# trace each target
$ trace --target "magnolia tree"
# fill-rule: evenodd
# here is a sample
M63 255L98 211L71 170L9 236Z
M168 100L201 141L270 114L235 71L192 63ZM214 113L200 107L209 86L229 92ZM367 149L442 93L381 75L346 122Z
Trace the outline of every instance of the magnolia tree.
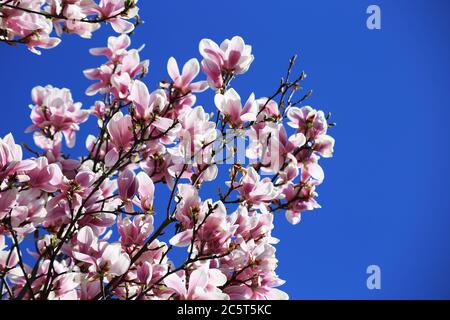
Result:
M96 2L92 0L0 0L0 41L13 45L18 44L25 44L32 52L40 54L39 48L49 49L58 45L61 41L59 37L63 32L77 34L84 38L90 38L93 32L100 28L100 23L109 23L117 33L129 33L133 31L135 24L139 23L138 13L137 0L101 0ZM54 27L57 37L52 37ZM126 21L135 18L135 23Z
M129 48L131 39L125 34L108 38L108 47L92 49L90 54L105 56L106 62L102 66L84 71L85 76L94 81L86 93L99 98L90 109L83 109L81 103L74 102L69 90L52 87L35 87L32 91L31 125L26 129L33 134L36 149L25 146L31 157L24 159L21 148L10 133L0 139L0 292L3 299L284 299L289 295L276 288L284 282L276 275L277 262L274 245L279 241L271 235L274 213L283 211L291 224L299 223L302 212L318 208L316 188L324 180L324 173L318 163L320 157L332 157L334 139L327 134L330 116L303 104L311 92L298 96L305 73L293 77L294 56L290 61L287 72L272 96L257 98L252 94L245 100L230 86L233 79L247 71L253 60L252 48L237 36L218 44L206 38L200 42L201 65L194 57L180 69L174 57L169 59L166 68L171 81L162 81L152 92L142 80L148 71L148 60L141 61L138 50ZM86 153L75 160L62 152L62 146L73 147L79 127L90 117L96 118L99 131L86 139ZM214 91L215 115L196 105L196 96L209 88ZM211 199L201 199L200 192L203 188L215 189L218 184L221 189L208 193ZM156 188L168 188L167 197L157 196ZM196 81L201 67L207 81ZM186 257L179 263L173 263L173 254ZM91 1L70 1L79 5Z

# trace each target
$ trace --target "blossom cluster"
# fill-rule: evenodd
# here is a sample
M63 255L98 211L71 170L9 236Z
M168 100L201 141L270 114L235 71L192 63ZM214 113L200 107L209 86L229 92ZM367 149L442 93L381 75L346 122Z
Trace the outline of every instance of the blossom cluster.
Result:
M324 181L324 173L318 162L320 158L333 156L334 139L327 134L329 115L302 104L305 99L293 99L305 74L289 80L293 63L291 59L288 75L273 96L257 98L252 92L244 102L231 84L232 80L248 70L254 58L251 47L238 35L219 44L206 38L199 45L202 61L192 58L181 67L173 56L167 62L168 80L163 80L155 90L151 91L142 80L148 72L149 61L140 59L140 50L130 48L130 37L123 35L108 38L108 47L91 49L91 54L104 57L106 61L98 67L85 70L84 75L95 82L86 91L87 95L100 97L89 110L74 101L69 90L50 86L34 88L32 92L31 123L27 131L32 132L38 151L27 148L33 155L26 159L10 133L0 139L0 296L6 299L287 299L289 295L277 288L285 282L277 276L276 238L272 236L274 214L283 210L291 224L299 223L302 212L318 208L316 187ZM71 159L63 150L74 146L80 126L89 117L96 118L99 133L89 135L86 141L86 155ZM215 198L201 199L201 187L211 188L211 182L218 179L219 169L228 170L229 178ZM215 116L196 104L197 96L209 88L214 91ZM185 253L186 258L179 266L170 258L175 249ZM169 188L170 196L164 200L156 193L156 188ZM235 146L241 138L249 144L243 151ZM162 234L174 232L168 241L162 241ZM207 80L196 79L202 68ZM239 161L241 151L246 161Z
M117 33L129 33L133 31L135 26L129 19L137 18L138 11L137 0L102 0L98 1L90 0L0 0L0 41L10 44L25 44L32 52L40 54L39 48L49 49L58 45L61 41L60 36L64 33L76 34L84 38L90 38L93 32L100 28L101 22L109 23ZM52 35L55 30L56 36Z

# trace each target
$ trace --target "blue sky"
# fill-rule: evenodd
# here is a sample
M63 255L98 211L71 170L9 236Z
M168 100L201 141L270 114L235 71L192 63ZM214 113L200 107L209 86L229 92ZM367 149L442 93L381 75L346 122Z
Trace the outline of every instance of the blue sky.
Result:
M299 53L298 68L309 74L304 86L315 91L309 103L316 108L331 112L338 125L330 132L336 139L335 158L322 161L327 177L318 190L323 208L303 215L303 221L297 226L289 225L282 214L276 216L274 235L282 240L278 245L279 276L287 281L283 288L293 299L335 299L450 298L450 204L447 187L450 176L448 166L450 154L447 129L450 123L448 76L450 72L449 19L450 1L326 1L322 0L274 1L245 1L231 0L216 4L210 1L183 1L157 2L140 0L141 16L145 23L137 29L132 41L135 47L147 44L140 56L151 59L150 73L145 82L153 89L160 79L167 78L165 67L168 58L173 55L182 63L193 57L199 58L198 43L203 37L219 41L240 34L253 48L255 60L248 72L232 83L242 97L247 97L253 90L257 96L268 96L274 91L291 54ZM88 108L95 99L83 95L90 81L83 77L81 70L99 65L103 59L89 56L88 49L105 45L107 36L114 33L109 26L104 26L90 41L66 35L60 47L35 56L22 47L12 48L2 44L0 48L0 78L1 98L0 136L13 131L16 140L31 143L31 136L23 133L29 122L30 91L33 86L50 84L71 88L74 98ZM366 286L366 267L372 264L380 265L382 274L382 290L368 290ZM372 3L381 7L382 30L366 29L366 9ZM95 130L92 121L85 124L77 145L70 153L78 156L84 149L84 137ZM212 91L198 101L212 111ZM163 191L158 202L164 202Z

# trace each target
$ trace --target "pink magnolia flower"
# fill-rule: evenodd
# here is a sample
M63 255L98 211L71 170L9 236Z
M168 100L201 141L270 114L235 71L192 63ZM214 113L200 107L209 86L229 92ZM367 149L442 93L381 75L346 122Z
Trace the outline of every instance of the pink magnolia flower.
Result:
M203 250L204 254L222 254L228 251L231 239L234 234L237 227L227 220L227 211L225 206L220 200L212 204L207 200L203 206L203 212L211 212L206 219L198 221L202 224L200 228L197 227L197 240L201 243L206 243Z
M133 102L136 109L136 119L150 120L154 116L161 113L165 108L167 104L167 95L163 90L159 89L154 91L150 94L146 85L142 82L138 80L135 80L132 86L128 99Z
M274 199L278 196L279 192L274 186L270 178L259 179L260 177L253 167L249 167L245 175L241 179L240 183L235 183L241 199L245 201L246 203L262 210L266 210L266 204L270 203Z
M257 159L261 161L262 165L261 169L265 172L275 173L280 171L287 160L292 160L293 155L291 154L298 152L299 148L305 145L306 139L303 133L296 133L288 137L286 130L282 124L269 123L263 128L260 127L259 129L251 128L248 134L251 142L249 147L246 151L247 157L251 159Z
M254 239L262 239L259 241L265 241L269 243L277 243L278 239L271 237L271 231L274 227L273 222L273 214L268 212L264 213L258 213L255 211L250 211L244 206L239 206L237 210L227 217L230 223L236 226L235 235L238 235L247 241Z
M85 122L89 115L89 110L81 110L81 103L74 103L72 97L70 90L65 88L61 89L50 86L43 87L39 86L32 89L32 99L35 104L32 108L30 116L33 124L27 128L27 132L40 130L49 138L58 132L62 132L65 138L68 147L73 147L75 143L75 134L79 129L79 124Z
M278 279L274 281L266 281L256 282L251 286L243 284L230 286L223 291L228 294L232 300L288 300L289 296L284 292L277 288L272 286L278 286L282 284Z
M61 187L61 191L72 194L73 197L78 195L82 197L88 196L88 194L92 192L92 186L98 177L95 173L90 170L86 169L80 169L72 180L66 180L62 181Z
M179 134L183 139L183 143L186 147L185 154L192 156L201 148L206 144L208 144L216 139L217 135L215 128L215 123L210 120L210 115L206 113L202 106L198 106L188 112L184 113L181 120L181 124L182 128Z
M60 226L61 226L70 221L71 213L71 206L69 202L64 194L60 194L52 198L47 202L46 207L47 214L44 218L42 225L47 228L54 230L58 230Z
M194 215L196 221L203 220L204 214L201 210L201 200L198 194L198 190L190 184L178 184L178 191L177 196L181 199L177 207L177 210L175 214L175 218L179 221L184 228L189 229L193 228L194 222Z
M116 0L102 0L97 4L92 0L23 0L5 2L1 9L0 26L3 31L0 36L2 40L25 44L34 54L40 54L39 48L49 49L59 44L61 40L56 37L51 37L54 28L58 37L65 33L77 34L84 38L90 38L93 32L100 28L101 22L110 23L115 31L119 33L128 33L134 30L134 24L126 20L136 17L138 10L136 4L137 0L132 1Z
M86 211L86 214L80 219L79 224L81 226L89 226L98 234L103 234L106 230L109 227L116 223L116 214L114 212L123 202L119 199L112 195L117 187L117 183L108 179L104 180L97 190L94 188L93 183L97 181L98 175L94 178L94 181L90 180L89 173L87 171L82 183L80 176L75 179L75 190L72 190L72 194L69 194L77 199L77 205L83 203ZM111 199L108 201L101 201L105 199ZM86 197L90 197L87 200Z
M100 23L91 23L83 22L82 20L86 19L89 12L96 4L91 0L73 1L75 3L65 3L62 5L61 1L50 0L50 5L46 9L48 13L58 16L63 16L67 19L53 19L53 23L58 36L61 36L63 32L77 34L81 37L88 39L92 37L92 33L100 28Z
M18 198L18 193L17 189L13 188L14 189L5 190L4 192L0 192L0 220L2 220L11 213L11 209L16 202L17 196ZM2 228L1 230L0 228L0 234L1 232Z
M95 56L99 55L103 55L107 57L110 61L115 63L122 61L123 57L127 54L127 48L131 45L131 41L129 36L125 34L121 34L121 35L117 37L111 36L108 39L108 44L106 48L94 48L90 49L90 53Z
M287 116L289 120L288 125L300 132L304 133L307 139L315 139L327 133L328 125L327 120L323 112L324 111L318 111L308 106L300 108L294 107L289 108L287 112Z
M277 182L278 185L280 182L284 182L293 181L299 174L299 168L297 160L293 155L289 153L286 157L286 162L287 164L283 170L280 170L279 176L280 178Z
M288 299L288 295L280 290L276 288L284 283L275 273L278 262L275 256L276 249L271 244L266 241L257 241L252 238L250 240L244 241L238 239L239 246L234 255L239 259L235 263L239 264L238 268L242 270L237 276L236 282L232 282L230 286L223 291L230 295L230 299L274 300L283 299Z
M33 187L40 189L46 192L54 192L59 189L63 179L63 175L60 168L57 163L49 164L47 158L43 157L39 157L36 161L36 167L28 172L28 175L30 179L28 183Z
M168 168L172 165L171 155L167 153L167 149L163 144L159 143L150 143L144 154L144 161L140 165L143 170L151 177L153 181L161 181L167 184L170 188L173 188L174 183L171 175Z
M44 219L47 213L45 209L45 201L41 195L41 190L32 188L21 192L19 192L13 207L10 210L11 225L15 228L16 233L20 235L26 235L36 230L36 227L40 225Z
M101 286L100 282L96 279L93 279L93 280L88 277L81 277L80 282L80 286L79 299L82 300L91 300L95 298L101 291Z
M304 159L300 164L300 166L302 169L302 181L306 181L309 177L315 178L318 182L322 182L324 179L324 172L318 162L319 158L320 157L314 154L311 154L308 158Z
M49 34L53 31L53 26L51 20L47 19L42 15L36 14L19 9L8 7L2 7L1 10L2 16L0 20L1 28L8 32L4 35L0 36L7 40L11 40L20 39L27 46L29 50L36 54L40 54L40 51L35 48L42 48L47 49L55 47L61 40L57 38L51 38ZM20 8L24 8L28 10L40 12L43 5L46 4L45 0L23 0L17 4Z
M65 261L59 262L53 262L52 267L57 275L54 280L55 290L51 291L48 298L50 300L78 300L78 293L79 283L77 277L77 273L72 271ZM50 260L45 260L40 266L38 273L42 276L48 273L48 269L50 268ZM39 288L36 282L34 285Z
M92 80L97 80L99 81L89 86L86 90L86 95L91 96L96 95L94 94L100 93L105 94L111 92L110 86L111 78L114 72L114 66L104 64L97 68L93 68L84 70L83 73L86 78Z
M188 168L184 171L183 178L191 178L194 174L200 170L202 165L207 164L211 164L212 160L213 141L217 138L217 133L214 122L210 121L210 116L204 111L203 107L199 106L184 113L181 117L181 128L178 134L180 142L174 147L167 150L172 157L173 165L169 168L169 172L174 176L180 174L184 167L188 164ZM209 165L203 172L201 179L208 181L213 180L217 174L217 165Z
M258 106L258 115L256 123L255 122L254 127L258 127L258 124L264 126L263 120L267 119L277 119L280 117L280 113L279 108L277 102L271 99L269 101L269 98L264 97L256 100L256 102Z
M199 50L204 59L202 62L202 67L208 78L209 85L213 88L221 88L223 85L222 72L230 72L234 74L242 74L246 72L254 58L254 57L251 53L252 47L245 44L243 39L238 36L234 36L231 40L227 39L223 41L219 47L216 43L209 39L202 39L199 45Z
M119 197L124 201L127 212L132 212L133 210L132 204L131 200L133 199L137 192L139 187L139 182L135 174L132 170L126 169L120 173L117 180Z
M108 108L107 107L103 101L96 101L94 105L90 108L91 114L95 115L100 120L104 117Z
M123 218L119 218L118 223L118 230L121 237L120 240L121 243L124 248L131 248L135 246L142 246L146 240L154 230L153 225L153 215L137 215L132 220L128 217Z
M100 0L98 6L90 10L95 13L98 13L100 17L106 19L111 25L114 30L118 33L131 33L134 29L134 24L130 22L125 20L132 18L136 16L138 12L138 8L136 6L130 7L126 7L126 1L120 0ZM138 1L136 0L133 2L135 3Z
M221 254L227 251L229 247L230 240L234 233L237 227L228 221L226 208L220 200L212 205L210 201L206 201L202 205L198 213L192 213L192 219L195 223L193 227L180 232L171 238L169 242L174 246L178 247L182 247L191 245L194 234L194 227L196 231L195 243L199 242L203 244L203 254L215 253L216 254Z
M119 73L115 73L111 75L110 81L111 87L111 91L114 95L116 97L120 99L123 99L128 97L129 93L129 89L131 86L132 82L131 78L129 74L125 72L121 72Z
M134 78L140 74L145 74L148 68L149 60L145 60L141 61L139 53L142 48L138 49L132 49L128 51L123 57L120 65L116 72L123 73L129 73L130 78Z
M99 242L98 238L93 232L91 228L86 226L80 230L77 236L77 243L74 247L72 254L74 258L82 262L86 263L89 267L90 272L95 272L110 275L120 276L126 272L130 265L130 257L122 249L120 243L113 243Z
M50 37L48 36L51 31L51 28L47 27L45 31L39 30L30 32L31 36L26 39L25 43L30 51L38 55L42 54L41 53L40 51L35 48L39 47L37 48L47 49L51 49L57 46L61 41L61 39L54 37Z
M22 149L20 145L16 144L13 137L11 132L4 137L0 139L0 182L7 177L15 174L15 173L28 171L36 167L36 163L32 160L22 160ZM24 178L25 180L28 178Z
M108 132L111 138L112 145L116 147L118 151L123 150L127 150L130 146L134 138L133 133L133 126L131 116L127 114L124 116L122 112L117 112L112 118L109 122L107 126Z
M257 103L256 105L254 94L252 93L243 107L242 108L241 99L237 92L232 88L225 92L225 94L216 94L214 100L216 106L221 113L224 117L226 122L230 123L233 128L241 128L244 122L251 121L255 121L257 113Z
M334 150L335 139L333 137L324 134L319 136L314 140L314 144L312 148L315 151L323 157L326 158L332 157Z
M288 183L282 187L282 193L286 201L289 205L287 210L285 214L288 221L293 224L298 224L301 219L301 214L303 211L312 210L321 207L314 198L318 195L315 191L315 186L321 182L317 180L312 180L307 183L296 185L292 183Z
M142 171L138 173L136 178L138 182L139 187L138 188L139 200L138 198L137 204L144 212L149 213L153 213L154 209L153 208L154 193L155 189L154 184L152 180L145 172Z
M148 286L151 283L153 274L153 268L152 264L146 261L140 265L137 270L137 278L139 282L139 283L144 284Z
M124 49L128 46L129 38L122 38L120 37L112 39L108 48L100 48L93 50L92 55L103 54L107 56L110 60L104 64L97 68L93 68L84 70L84 75L89 79L98 81L87 88L86 94L91 96L99 92L104 94L108 93L112 93L116 99L127 98L130 92L133 83L133 79L140 74L145 74L148 68L149 60L140 61L139 50L134 49L128 50Z
M226 283L226 276L216 269L209 269L204 267L192 271L189 276L189 282L186 284L186 275L184 271L180 271L176 273L172 273L164 279L164 282L167 287L166 293L170 293L178 299L183 300L225 300L229 299L228 295L221 292L221 291L218 287Z
M130 259L128 254L124 253L121 247L121 243L113 243L106 246L102 252L101 258L97 260L97 267L100 272L105 272L111 275L119 276L125 273L128 269L130 265Z
M198 75L200 67L198 62L196 58L190 59L183 67L181 75L175 58L171 57L168 61L167 68L169 75L172 79L174 88L178 89L183 94L194 92L202 92L207 89L208 85L206 81L201 81L192 83L192 80Z

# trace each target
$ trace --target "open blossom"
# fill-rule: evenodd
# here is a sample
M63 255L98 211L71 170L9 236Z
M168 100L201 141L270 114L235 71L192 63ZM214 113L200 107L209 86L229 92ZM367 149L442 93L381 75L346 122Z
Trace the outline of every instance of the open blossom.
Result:
M169 275L165 278L164 282L167 287L166 292L172 294L176 299L185 300L225 300L229 299L227 295L223 293L217 288L225 283L227 279L219 270L203 268L193 270L189 276L189 282L187 283L185 271L183 271Z
M48 140L54 135L60 132L64 135L66 142L69 147L73 147L75 143L75 134L79 129L79 125L87 120L90 111L81 109L81 103L74 103L72 97L70 90L65 88L61 89L50 86L42 87L39 86L32 89L32 98L34 103L30 116L33 124L26 129L30 132L38 130L36 134L44 137Z
M136 6L130 7L126 4L130 2L120 0L100 0L99 4L90 10L96 13L102 18L108 20L114 30L118 33L131 33L134 29L134 24L126 20L132 18L136 16L138 12L138 8ZM137 0L135 0L132 2L137 3Z
M108 127L108 132L111 138L111 142L113 146L117 148L117 150L125 150L129 148L133 139L133 126L132 121L130 115L125 115L121 112L117 112L112 118L108 124L107 129Z
M40 189L47 192L54 192L60 188L60 184L62 183L63 177L60 167L54 163L49 165L47 158L41 157L36 160L36 167L29 171L28 175L30 179L28 182L32 187Z
M11 224L15 229L19 235L24 235L34 231L43 221L47 213L45 209L45 200L41 198L41 193L39 189L30 189L19 193L16 199L10 209L9 215L11 219Z
M287 115L290 121L288 125L294 128L299 132L303 132L307 138L313 142L313 149L324 157L331 157L333 152L334 140L331 136L327 135L328 124L323 111L318 111L308 106L300 108L294 107L288 109Z
M93 55L97 56L98 55L103 55L107 57L111 62L120 62L127 53L126 49L130 46L131 42L130 38L127 34L122 34L118 37L112 36L108 37L108 42L107 47L103 48L92 48L89 52Z
M228 250L231 239L237 226L233 225L227 218L227 212L223 203L219 201L215 203L211 203L210 201L205 201L198 210L198 212L191 211L192 227L182 231L177 234L170 239L170 244L177 247L183 247L198 243L202 243L202 252L205 254L209 253L222 254Z
M128 270L130 263L130 259L128 254L124 253L119 243L112 244L108 244L104 249L101 255L100 259L97 260L97 264L98 270L102 272L106 272L111 275L116 275L116 276L124 274Z
M160 181L166 183L171 189L173 186L173 178L169 172L169 168L172 164L171 155L167 153L166 147L161 143L150 143L147 147L144 157L145 160L140 164L141 168L151 177L153 181Z
M109 93L113 94L116 99L122 99L127 98L130 93L134 78L147 72L149 61L147 60L141 61L139 54L140 49L133 49L127 50L130 44L130 40L129 36L124 34L117 37L110 37L108 40L108 48L95 48L90 51L92 55L105 55L109 60L99 67L84 70L84 74L88 79L99 81L89 86L85 93L88 95L94 95L98 93L104 94Z
M288 137L285 127L281 124L270 123L262 127L256 129L252 127L249 132L249 135L251 143L249 147L246 151L246 156L251 159L261 159L262 166L261 171L275 173L281 170L283 175L286 173L283 167L286 163L292 166L292 162L295 157L293 154L297 153L306 143L306 138L302 132L295 133ZM293 178L299 174L296 174Z
M166 103L166 95L164 91L160 90L155 91L150 94L148 89L146 85L139 80L135 80L133 84L131 90L129 100L133 102L136 110L136 117L144 120L148 120L152 117L154 113L159 113L165 107Z
M241 128L244 122L256 120L257 110L257 103L256 105L254 94L252 93L243 107L242 106L241 99L237 92L232 88L225 92L225 94L216 94L214 100L216 106L225 118L225 121L229 123L234 128Z
M138 190L139 199L136 201L138 206L146 213L153 213L154 210L153 207L154 196L155 188L154 184L152 180L145 172L142 171L137 174L136 180L137 179L139 185Z
M242 237L245 241L249 241L253 239L259 239L259 241L264 242L275 244L279 240L271 236L271 231L274 227L273 222L273 216L270 212L260 213L256 211L250 211L244 206L239 206L236 211L226 217L230 223L236 226L234 235L237 236Z
M13 136L9 133L4 137L0 139L0 182L7 177L15 174L22 171L22 172L27 171L33 169L36 165L34 161L29 159L25 160L22 160L22 150L21 146L15 143ZM26 177L23 178L27 179Z
M240 182L241 183L236 182L235 185L239 193L241 198L247 203L259 208L263 210L265 209L265 204L269 203L278 196L279 192L274 186L270 178L259 179L260 177L253 167L249 167Z
M167 95L163 90L159 89L149 93L147 86L142 82L138 80L135 80L132 86L130 94L128 99L133 102L136 110L135 114L138 119L146 120L147 121L155 117L154 123L157 123L162 120L156 116L163 112L167 104Z
M202 67L208 78L209 85L213 88L221 88L223 85L222 72L229 72L233 74L242 74L246 72L254 58L254 57L251 53L252 49L250 45L246 45L243 39L239 36L235 36L231 40L227 39L222 42L219 47L214 41L208 39L204 39L200 42L199 47L200 52L204 59L202 61Z
M16 5L12 4L3 6L0 9L1 16L0 19L0 28L6 30L6 34L2 34L0 37L5 40L23 39L24 44L28 47L30 51L36 54L42 53L36 48L41 48L48 49L53 48L59 44L61 40L55 37L50 36L53 30L53 26L52 22L44 17L44 16L21 10L21 8L41 12L42 7L48 3L44 0L25 0Z
M316 180L312 180L304 185L296 185L292 183L286 184L282 189L282 193L289 204L285 214L288 221L294 224L300 223L301 218L301 214L303 211L312 210L320 207L314 197L318 195L315 191L315 186L320 182Z
M211 164L213 156L212 151L214 147L212 143L217 137L217 133L214 122L210 121L210 115L206 113L202 106L197 106L181 115L181 127L178 133L179 143L174 147L167 150L171 155L173 164L169 168L169 172L174 176L182 173L183 177L191 179L198 179L198 183L205 181L212 181L217 175L217 165ZM202 173L201 177L196 175L201 171Z
M110 244L98 240L98 239L90 227L83 227L79 232L77 236L77 243L74 247L72 254L75 259L86 264L89 269L95 272L110 275L122 275L128 270L130 263L130 257L122 250L120 243L114 243Z
M68 19L53 19L53 25L58 36L61 36L63 32L74 34L78 34L80 37L89 39L92 35L92 33L100 28L100 23L88 23L83 21L90 14L90 10L96 5L92 0L77 0L67 3L62 3L57 0L52 0L47 2L50 4L45 9L46 12L55 16L62 16Z
M178 184L178 197L180 198L180 202L177 208L175 215L176 219L181 223L183 227L188 229L193 227L194 223L194 219L198 221L202 220L204 216L202 215L204 214L201 210L201 200L198 195L198 191L192 185L186 184Z
M131 219L127 217L118 220L118 229L121 237L120 241L121 241L122 246L126 247L139 246L143 246L145 239L147 239L153 231L153 217L150 215L139 215Z
M189 60L183 67L181 75L175 58L171 57L168 61L167 68L169 75L172 79L174 88L178 89L183 94L191 92L201 92L207 89L208 85L206 81L201 81L192 83L193 79L198 75L200 68L198 61L194 58Z

